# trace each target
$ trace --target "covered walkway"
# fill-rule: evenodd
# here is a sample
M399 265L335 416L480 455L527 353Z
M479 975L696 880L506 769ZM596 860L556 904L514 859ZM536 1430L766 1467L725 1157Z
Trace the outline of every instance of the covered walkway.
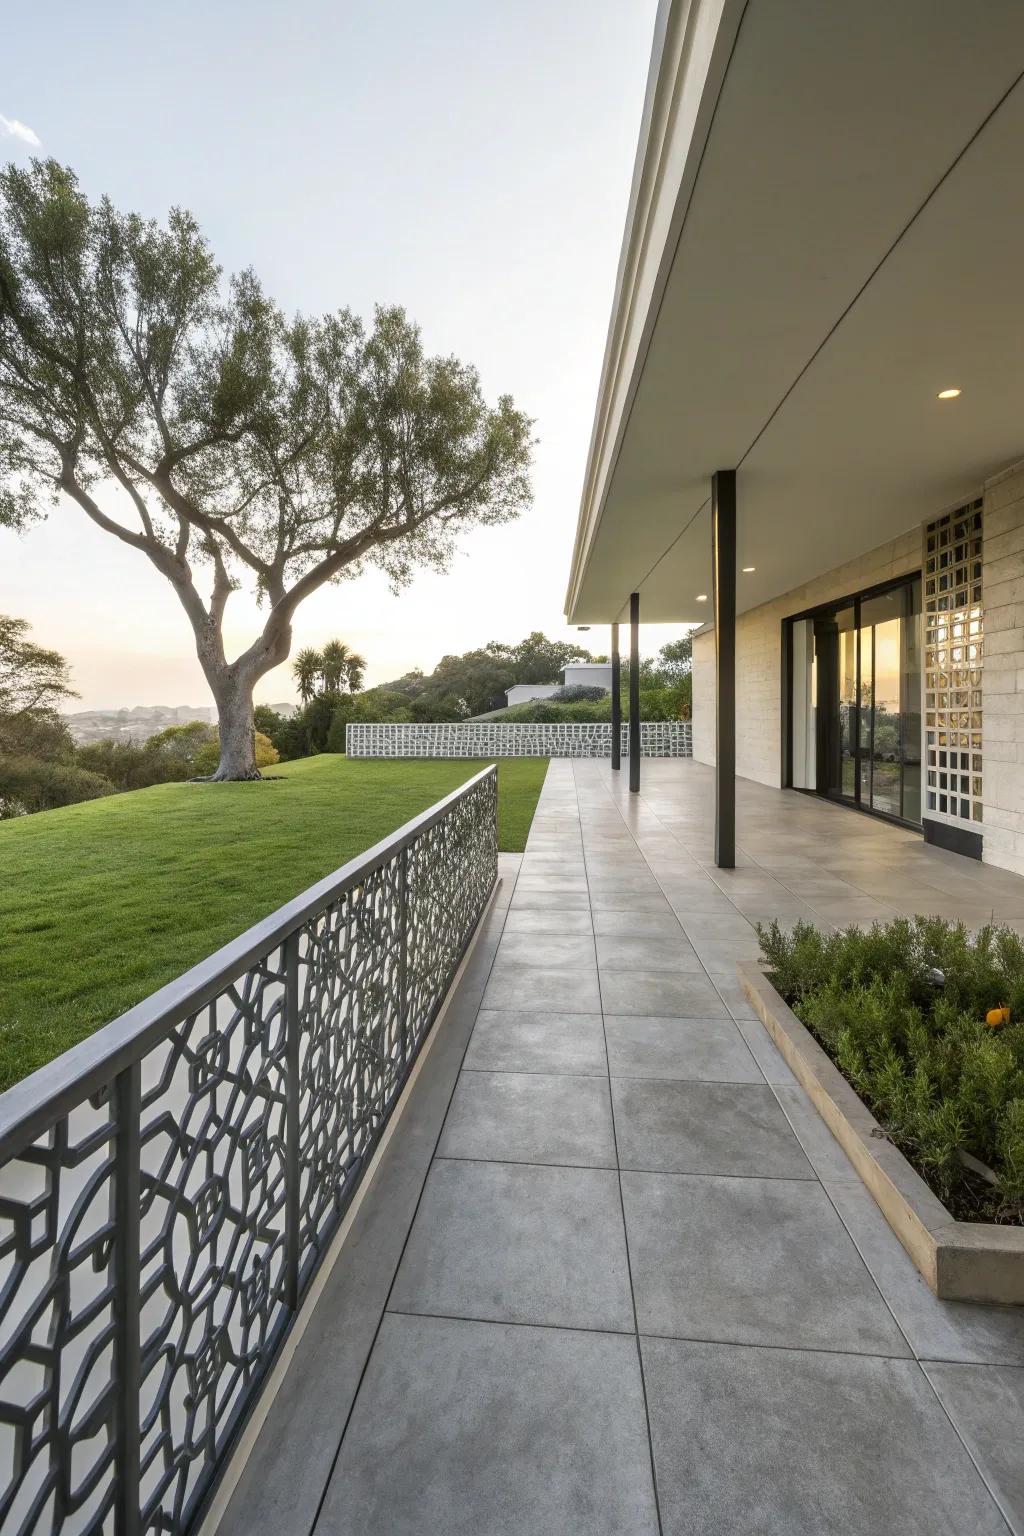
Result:
M1024 880L923 845L918 836L797 795L739 782L737 868L721 871L712 862L712 771L689 761L646 762L639 796L602 762L552 762L525 856L505 859L499 896L220 1526L228 1536L343 1536L681 1536L685 1533L922 1535L1024 1531L1024 1311L939 1302L931 1295L746 1004L735 977L736 960L757 955L757 919L844 924L918 911L1024 925Z

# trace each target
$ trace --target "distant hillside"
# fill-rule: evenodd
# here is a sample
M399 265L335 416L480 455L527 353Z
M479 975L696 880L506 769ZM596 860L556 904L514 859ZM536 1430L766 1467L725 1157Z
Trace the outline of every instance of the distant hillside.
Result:
M129 740L140 743L170 726L196 720L215 723L217 716L214 706L137 706L115 710L94 710L69 713L64 717L74 739L80 743L106 739ZM295 713L296 705L289 703L278 703L270 707L288 719Z

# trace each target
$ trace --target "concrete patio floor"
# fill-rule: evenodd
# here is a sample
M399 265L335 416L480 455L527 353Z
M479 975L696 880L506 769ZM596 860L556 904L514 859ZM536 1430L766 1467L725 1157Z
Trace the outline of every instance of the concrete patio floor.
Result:
M689 761L645 761L639 797L602 762L552 762L524 857L502 857L502 886L398 1126L294 1356L220 1528L230 1536L427 1536L681 1536L685 1533L847 1534L1024 1532L1024 1310L939 1302L932 1296L748 1007L735 978L736 959L757 955L757 919L842 924L919 911L1024 925L1024 881L926 846L913 834L796 794L739 784L738 868L719 872L711 861L711 771Z

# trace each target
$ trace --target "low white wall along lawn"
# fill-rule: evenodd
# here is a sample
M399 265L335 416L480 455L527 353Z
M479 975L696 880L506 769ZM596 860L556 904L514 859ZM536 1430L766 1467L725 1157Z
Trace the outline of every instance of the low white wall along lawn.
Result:
M346 735L346 750L349 757L408 758L459 758L556 757L604 758L611 756L611 723L534 724L503 722L434 724L348 724ZM692 757L692 729L689 721L641 722L641 755L648 757ZM622 725L621 750L624 758L628 753L628 727Z

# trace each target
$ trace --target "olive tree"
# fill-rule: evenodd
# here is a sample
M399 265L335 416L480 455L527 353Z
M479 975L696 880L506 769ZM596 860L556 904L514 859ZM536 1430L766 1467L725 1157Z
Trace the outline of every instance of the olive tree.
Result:
M489 407L475 370L454 358L425 356L419 331L399 308L378 308L369 327L347 309L320 317L286 317L249 270L226 281L193 217L174 209L163 224L86 199L72 171L51 160L0 171L0 525L22 529L52 504L74 506L107 534L136 550L170 583L192 626L197 655L218 707L221 751L215 779L256 777L252 692L258 679L289 656L295 610L315 590L376 563L399 587L419 564L444 570L460 529L513 519L530 500L531 423L505 395ZM242 582L251 585L261 601L262 628L244 652L229 659L222 634L226 603Z

